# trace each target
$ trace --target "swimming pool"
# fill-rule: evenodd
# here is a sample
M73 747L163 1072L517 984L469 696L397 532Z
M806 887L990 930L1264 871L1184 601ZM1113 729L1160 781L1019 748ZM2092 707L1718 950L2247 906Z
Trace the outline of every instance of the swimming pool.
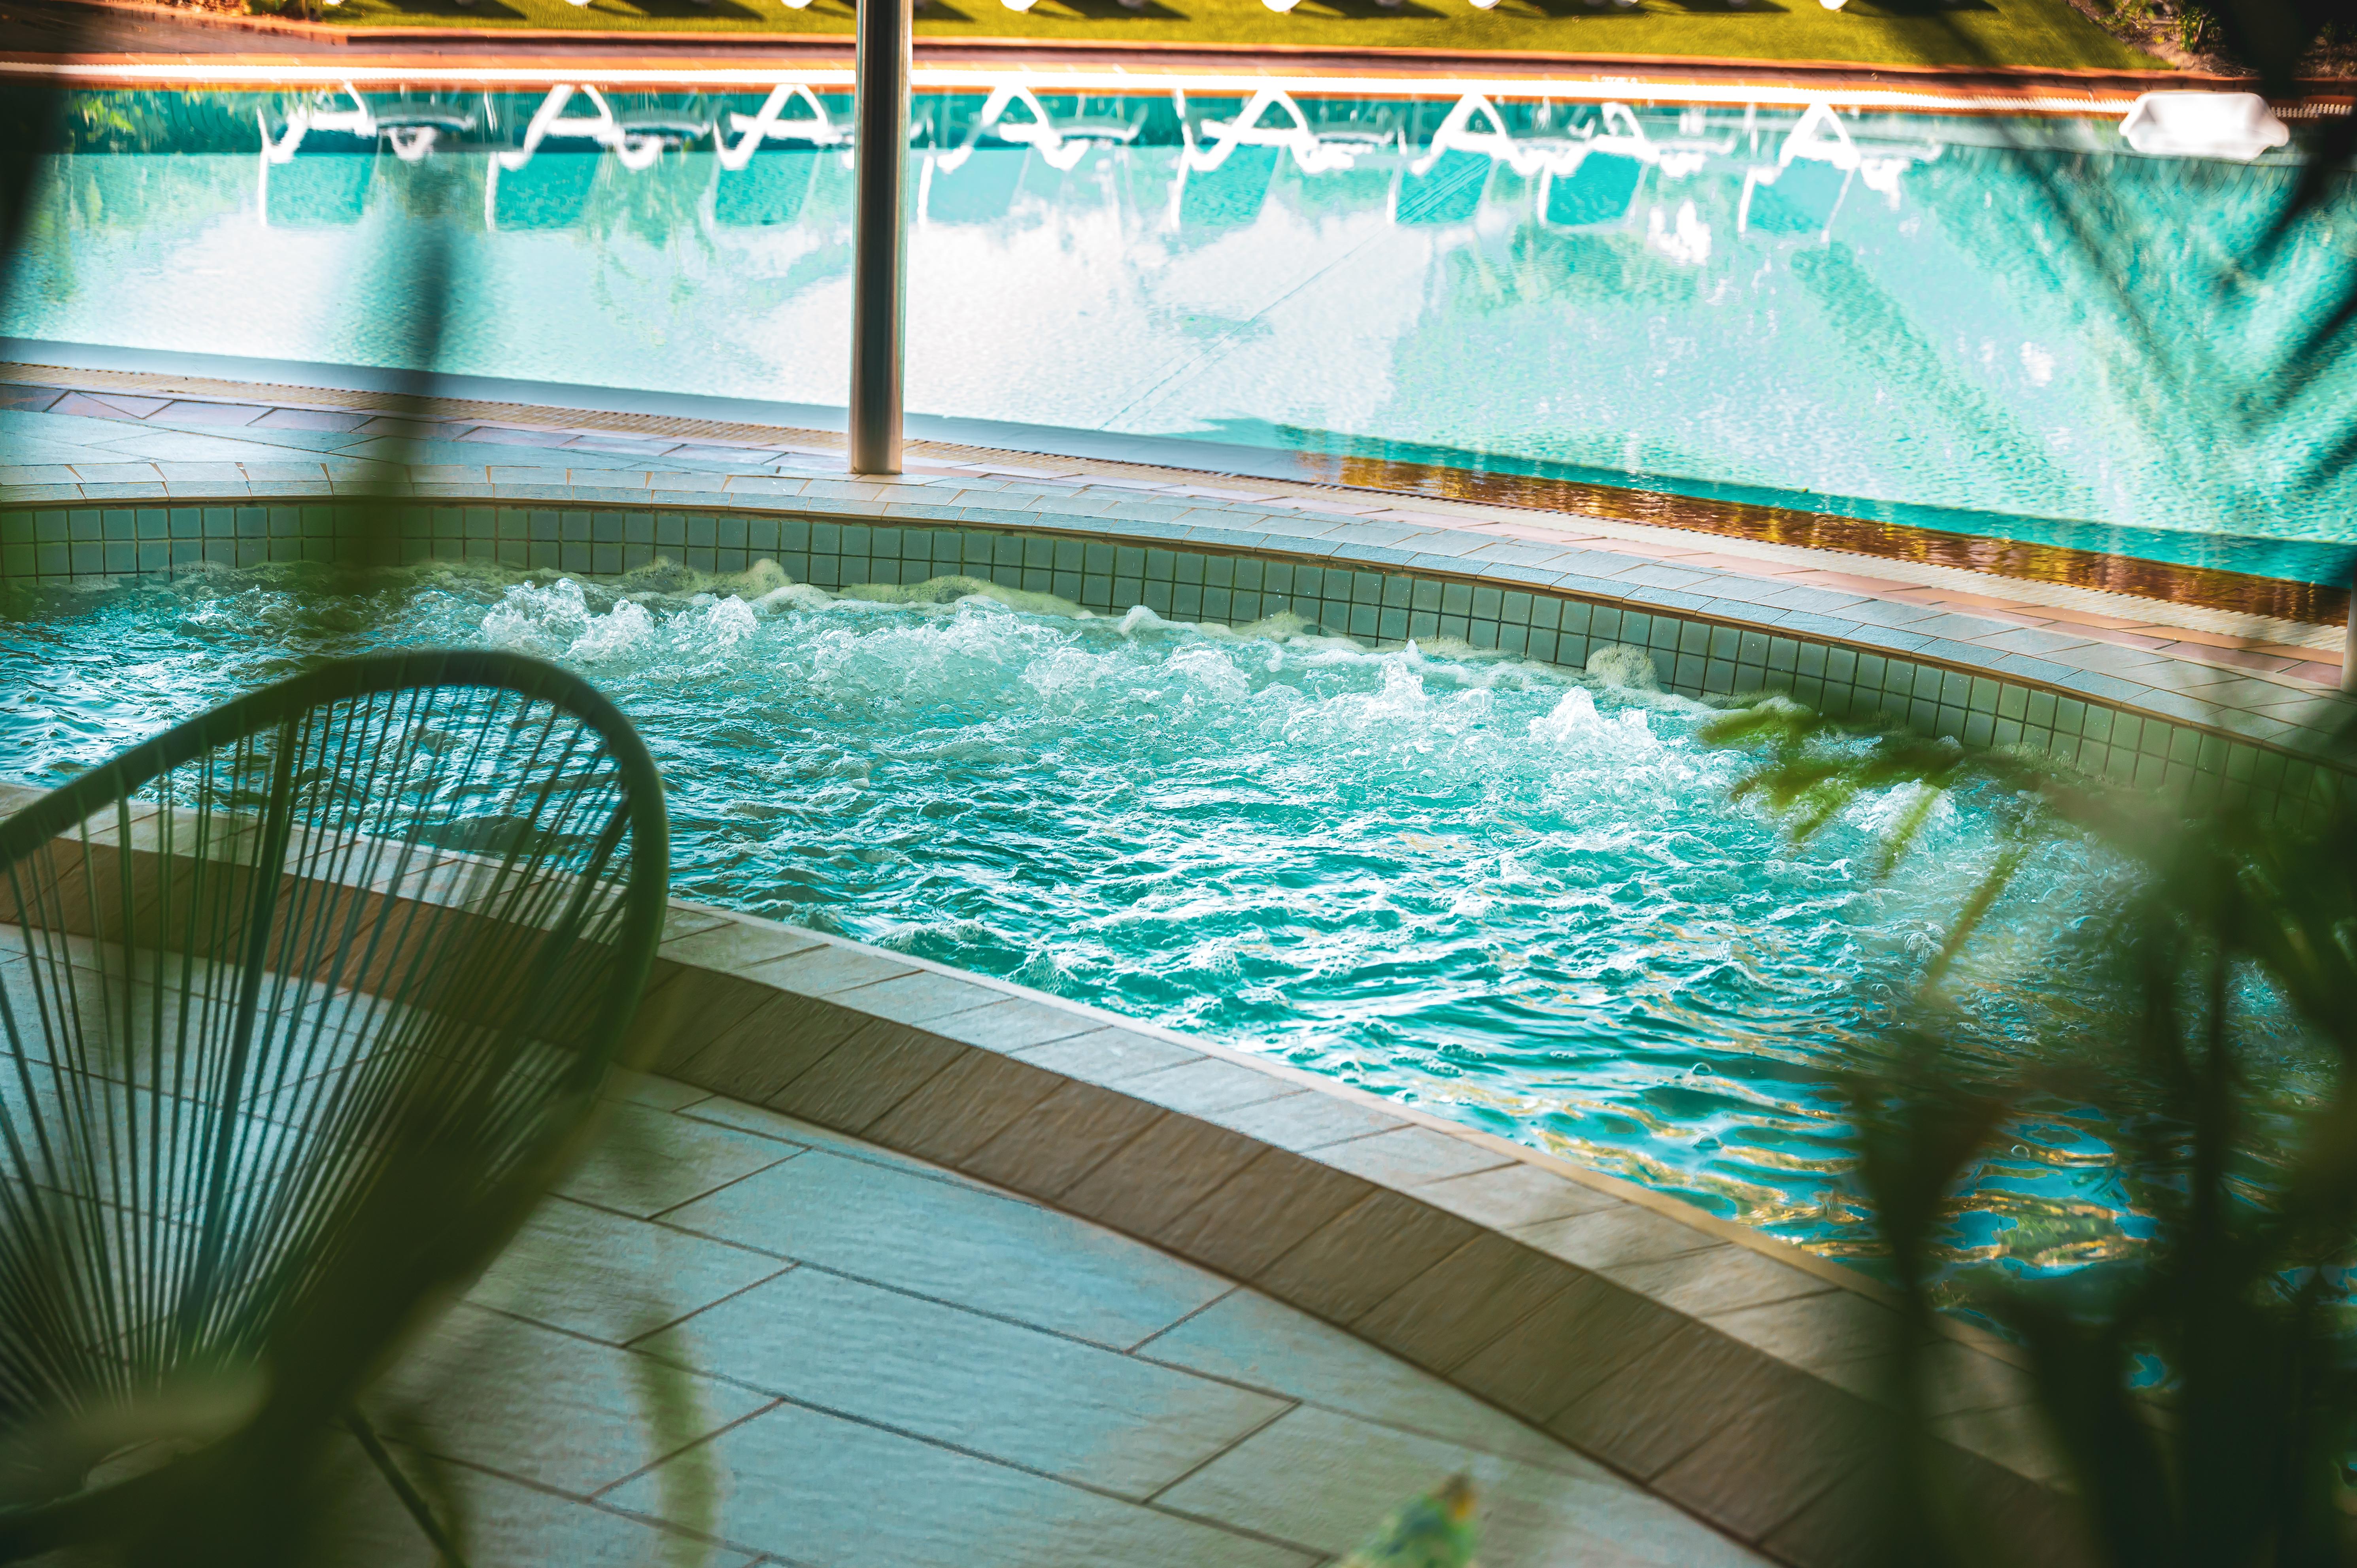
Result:
M909 329L909 406L926 413L1597 479L2344 583L2357 530L2357 477L2324 462L2357 424L2357 355L2329 352L2289 396L2276 372L2288 344L2323 317L2346 271L2347 200L2304 220L2265 267L2245 260L2295 177L2275 153L2250 166L2131 156L2109 119L2020 120L1465 97L1332 99L1299 83L1250 99L1167 92L1084 99L1020 91L919 95ZM429 263L451 283L433 361L450 372L841 406L847 368L850 166L843 92L786 85L770 93L119 93L81 97L0 323L15 338L370 366L405 366L421 352L414 269ZM2126 542L2091 522L2147 530Z
M1665 1191L1836 1257L1876 1250L1850 1175L1835 1075L1902 997L1993 853L2004 796L1978 783L1943 801L1904 875L1878 885L1866 865L1903 796L1872 799L1803 848L1726 792L1754 759L1699 743L1702 704L1456 646L1378 650L1274 623L1239 629L1098 615L962 579L834 596L776 577L695 583L673 567L604 584L438 565L378 576L364 593L296 595L280 568L22 598L0 629L0 777L50 783L185 714L284 672L296 657L425 642L505 645L575 664L617 698L649 739L670 788L677 893L850 935L1253 1048ZM2131 1253L2142 1222L2091 1112L2046 1106L1975 1176L1949 1260L1964 1286L1985 1271L2063 1273ZM1975 1047L1999 1055L2075 1015L2095 969L2084 918L2119 897L2133 870L2069 835L2043 845L1995 912L1961 988Z

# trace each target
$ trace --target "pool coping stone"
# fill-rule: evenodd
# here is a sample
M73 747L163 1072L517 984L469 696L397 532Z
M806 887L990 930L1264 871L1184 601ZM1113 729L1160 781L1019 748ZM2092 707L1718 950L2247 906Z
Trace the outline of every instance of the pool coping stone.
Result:
M1858 1520L1834 1504L1853 1467L1870 1464L1885 1354L1899 1323L1894 1295L1865 1275L1691 1204L1260 1055L909 955L677 898L632 1036L654 1073L877 1144L1101 1223L1321 1317L1535 1425L1769 1554L1805 1568L1852 1561ZM1940 1319L1931 1354L1936 1460L1958 1487L2014 1520L2029 1563L2078 1563L2083 1548L2018 1348L1964 1321Z

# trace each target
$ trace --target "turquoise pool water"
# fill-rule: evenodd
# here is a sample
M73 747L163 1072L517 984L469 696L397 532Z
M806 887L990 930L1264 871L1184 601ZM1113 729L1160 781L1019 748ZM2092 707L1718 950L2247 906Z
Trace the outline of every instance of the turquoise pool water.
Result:
M1768 501L2341 583L2357 537L2357 364L2344 329L2290 376L2289 347L2326 319L2352 272L2349 199L2295 226L2264 265L2251 256L2297 177L2279 152L2249 165L2131 156L2110 119L2024 121L1587 103L1319 98L920 94L909 325L909 406L926 413L1329 453L1385 454ZM407 366L425 350L414 275L429 258L451 286L432 362L449 372L841 406L847 375L850 156L841 143L845 97L780 91L687 95L112 93L80 100L0 324L17 338L374 366Z
M299 599L268 572L23 600L0 629L0 777L53 782L308 655L422 642L506 645L574 664L614 695L645 734L670 783L679 893L922 954L1258 1050L1647 1184L1837 1256L1871 1246L1846 1165L1832 1074L1904 994L1993 852L1997 796L1977 784L1943 801L1903 875L1877 885L1864 868L1904 798L1870 799L1803 849L1726 791L1753 759L1698 744L1699 704L1454 647L1380 651L1285 627L1197 628L974 596L954 580L881 603L759 578L715 585L654 575L612 585L426 567L339 599ZM2099 1122L2057 1106L1979 1173L1955 1234L1957 1270L2063 1271L2125 1253L2140 1228ZM2083 918L2118 897L2130 872L2074 838L2042 847L1992 917L1961 992L1981 1047L2001 1054L2083 1004L2093 961Z

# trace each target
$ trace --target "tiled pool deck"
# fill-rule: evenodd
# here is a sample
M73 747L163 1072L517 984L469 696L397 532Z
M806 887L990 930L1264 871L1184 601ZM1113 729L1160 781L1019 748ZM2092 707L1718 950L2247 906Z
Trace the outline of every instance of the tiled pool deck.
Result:
M1292 1307L1084 1220L848 1137L662 1079L629 1083L608 1139L375 1402L381 1422L414 1411L413 1440L447 1461L480 1568L695 1562L673 1528L702 1520L715 1568L765 1563L871 1568L1231 1568L1328 1563L1356 1546L1393 1506L1462 1467L1481 1480L1489 1568L1715 1568L1766 1562L1637 1486L1447 1383ZM350 1557L376 1568L432 1561L422 1537L381 1488L354 1484ZM689 1369L694 1407L656 1439L641 1403L657 1362ZM712 1511L694 1509L701 1472Z
M511 1377L533 1402L569 1386L526 1342L569 1332L584 1369L602 1363L612 1464L539 1470L601 1429L585 1414L501 1439L501 1418L470 1413L448 1439L520 1561L545 1561L552 1530L605 1530L568 1559L646 1550L629 1515L674 1510L679 1459L629 1449L616 1394L645 1352L683 1345L705 1374L724 1493L716 1537L786 1562L1314 1562L1342 1551L1398 1495L1429 1484L1414 1434L1628 1499L1631 1532L1585 1541L1577 1510L1499 1483L1500 1538L1484 1561L1681 1562L1738 1550L1674 1508L1554 1446L1541 1425L1784 1562L1849 1562L1846 1500L1881 1485L1869 1425L1892 1315L1865 1282L1674 1203L1183 1038L812 934L679 906L650 1007L663 1070L701 1089L642 1087L623 1124L739 1151L784 1128L770 1163L696 1187L695 1154L646 1162L671 1187L626 1201L576 1188L517 1255L559 1259L546 1302L466 1307L436 1359L470 1399ZM1286 558L1327 580L1304 614L1355 636L1444 636L1563 662L1645 624L1662 679L1715 693L1778 671L1806 702L1817 648L1825 698L1875 712L1999 745L2026 690L2034 744L2116 778L2176 787L2175 768L2237 777L2212 746L2266 747L2289 802L2315 783L2305 762L2349 708L2333 693L2340 632L2204 607L1586 517L920 444L902 479L846 481L834 439L813 433L548 408L440 403L427 421L388 417L368 396L25 368L0 371L0 429L21 466L1 473L0 576L38 579L337 557L339 510L305 499L405 494L404 550L598 574L670 555L695 570L739 572L766 550L822 585L967 573L1096 605L1144 602L1178 618L1241 619L1244 563ZM2051 1477L2013 1357L1959 1330L1944 1336L1936 1429L1970 1488L2022 1529L2030 1556L2070 1561ZM1247 1308L1274 1327L1244 1361L1186 1366L1264 1413L1197 1443L1192 1403L1124 1403L1117 1377L991 1382L994 1352L936 1354L996 1332L1066 1336L1073 1366L1155 1361ZM1129 1256L1238 1294L1113 1324L1098 1274L1064 1275L1054 1235L1085 1256ZM1361 1371L1289 1387L1301 1337L1540 1448L1354 1405ZM835 1276L953 1315L849 1352L810 1292ZM805 1213L790 1195L811 1173L857 1165L861 1182L944 1204L1000 1204L919 1224L832 1197ZM704 1291L681 1255L706 1245L767 1255L766 1272L690 1303L635 1294ZM1088 588L1098 554L1198 567ZM1040 1416L959 1416L996 1386ZM1167 1531L1193 1513L1217 1550L1190 1560ZM865 1219L818 1227L838 1257L783 1231L843 1208ZM695 1324L739 1326L756 1349L707 1348ZM828 1365L900 1366L925 1370L824 1381ZM929 1556L958 1514L980 1543ZM968 1220L1012 1219L1002 1256ZM788 1544L745 1533L774 1524L813 1532ZM875 1144L944 1163L921 1175ZM910 1456L905 1478L859 1444ZM920 1275L874 1273L884 1255Z
M632 490L642 502L713 507L741 498L769 507L797 497L813 511L901 516L916 507L1078 516L1377 547L1411 557L1458 532L1482 535L1472 550L1489 564L1543 564L1633 589L1667 589L1693 609L1745 576L1785 589L1776 599L1741 599L1755 614L1780 609L1976 643L2028 627L2044 634L1991 645L2081 670L2143 670L2168 660L2282 679L2295 701L2341 678L2341 629L2010 577L1580 516L1291 483L1187 474L1147 467L911 444L908 475L888 481L844 477L840 436L745 426L749 440L726 445L667 417L472 404L476 413L428 420L377 415L365 393L205 383L205 397L123 391L123 384L175 384L170 377L0 366L0 500L118 506L145 499L287 499L409 478L418 491L549 500L549 488ZM1952 612L2002 623L1986 632L1942 618ZM2216 683L2181 678L2173 690Z
M802 513L1051 525L1098 518L1129 533L1237 548L1271 544L1369 564L1513 567L1561 589L1866 642L1932 657L1954 657L2128 702L2157 693L2163 710L2202 708L2254 739L2289 743L2343 710L2329 694L2339 682L2342 629L1967 571L1581 516L1070 459L911 443L909 473L892 481L845 478L839 436L739 426L727 438L673 418L479 404L424 421L375 413L388 400L355 393L206 382L135 373L0 367L0 503L133 507L178 499L283 501L404 483L414 496L696 507L792 504ZM57 562L8 565L9 576L134 570L64 539ZM212 552L232 564L274 558L264 537Z
M1231 1279L1513 1416L1738 1541L1797 1568L1835 1568L1872 1552L1869 1499L1893 1486L1887 1408L1900 1320L1887 1295L1861 1275L1680 1201L1275 1061L889 950L673 899L627 1048L669 1083L635 1078L602 1169L567 1195L650 1220L672 1220L801 1258L754 1231L793 1201L705 1200L732 1172L688 1172L662 1133L664 1112L842 1155L851 1144L926 1164L935 1177L1062 1215L1049 1228L1104 1227L1196 1275ZM2018 1349L1951 1321L1921 1350L1929 1460L2017 1535L2023 1563L2084 1563ZM540 1293L571 1311L569 1293L631 1306L622 1340L651 1339L711 1296L677 1302L677 1261L605 1245L591 1236ZM1019 1245L984 1269L967 1244L908 1225L856 1219L838 1242L888 1250L959 1301L996 1271L993 1300L1020 1316ZM296 863L357 893L367 921L404 927L410 900L305 854ZM65 853L152 857L156 841L109 821ZM463 897L468 883L410 868L402 885ZM653 1456L683 1451L706 1427L682 1417ZM1093 1308L1073 1298L1052 1322L1083 1334ZM461 1367L447 1380L464 1402L489 1374ZM692 1513L659 1477L653 1486L665 1518ZM69 937L91 938L87 905L67 906ZM0 810L20 809L39 792L0 784ZM0 953L25 938L0 926Z

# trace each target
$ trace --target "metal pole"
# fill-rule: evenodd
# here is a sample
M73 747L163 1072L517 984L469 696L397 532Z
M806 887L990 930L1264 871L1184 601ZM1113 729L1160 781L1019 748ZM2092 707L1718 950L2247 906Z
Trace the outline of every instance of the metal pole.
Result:
M851 472L864 474L896 474L901 471L906 247L905 167L909 138L912 0L857 0L855 173L856 189L848 455Z
M2357 583L2353 583L2347 621L2340 689L2346 693L2357 693Z

